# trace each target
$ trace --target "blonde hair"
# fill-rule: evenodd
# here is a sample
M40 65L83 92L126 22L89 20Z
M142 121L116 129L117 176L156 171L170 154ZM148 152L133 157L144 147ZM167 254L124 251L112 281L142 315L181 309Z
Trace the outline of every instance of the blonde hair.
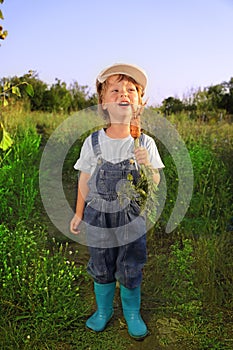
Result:
M99 112L103 117L107 123L108 124L110 123L110 119L108 111L102 108L103 98L105 94L106 90L108 86L108 79L107 79L102 83L100 83L97 79L96 83L96 87L98 98L98 108ZM124 74L115 74L118 75L118 80L119 82L123 80L123 79L127 79L128 81L133 83L135 86L138 94L139 104L139 105L143 106L144 104L142 100L142 99L144 95L144 91L141 85L136 82L133 78L128 76Z

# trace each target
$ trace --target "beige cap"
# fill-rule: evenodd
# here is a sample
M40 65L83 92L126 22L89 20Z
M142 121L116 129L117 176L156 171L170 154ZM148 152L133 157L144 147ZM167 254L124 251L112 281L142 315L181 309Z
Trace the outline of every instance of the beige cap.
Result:
M97 80L101 83L102 83L109 77L116 74L124 74L134 79L138 84L142 86L143 90L145 90L147 83L147 76L144 70L136 66L131 64L118 63L103 69L105 70L101 71L97 78Z

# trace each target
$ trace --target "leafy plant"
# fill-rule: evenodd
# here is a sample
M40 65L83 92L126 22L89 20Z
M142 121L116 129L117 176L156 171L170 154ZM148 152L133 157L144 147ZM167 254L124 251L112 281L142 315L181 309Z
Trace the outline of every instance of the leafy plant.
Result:
M182 310L190 313L198 310L200 306L198 301L199 293L197 288L195 284L196 278L196 273L194 269L194 263L193 250L192 243L190 239L184 239L182 240L177 240L171 247L171 252L170 257L168 261L168 277L171 284L170 297L173 301L176 306L177 304L177 309L182 308Z
M0 26L0 40L4 40L8 34L8 33L5 29L3 32L3 28L4 27ZM0 9L0 19L3 20L4 18L2 11ZM0 3L3 4L4 0L0 0Z
M4 107L8 106L8 100L10 93L11 93L17 96L17 97L21 97L21 93L19 87L21 86L25 86L25 91L29 96L33 96L34 95L34 91L32 85L25 81L19 83L15 85L12 85L10 82L6 81L3 87L3 90L0 95L1 99L0 102L3 106Z
M0 108L1 106L5 107L8 106L8 98L11 93L19 97L21 97L21 95L19 87L21 85L26 85L25 91L29 96L33 96L34 92L33 88L32 88L31 84L30 84L26 82L22 82L16 85L12 86L9 82L5 82L3 89L3 90L0 94ZM0 122L0 150L1 148L4 152L5 151L12 146L13 142L8 132L6 131L2 122Z
M156 221L157 207L158 201L157 194L158 188L157 184L153 181L154 170L148 167L144 166L145 167L140 167L139 178L135 181L132 174L128 174L127 181L122 183L119 187L117 192L120 204L124 205L124 200L126 197L131 200L136 202L140 209L140 214L145 215L151 222L153 225Z

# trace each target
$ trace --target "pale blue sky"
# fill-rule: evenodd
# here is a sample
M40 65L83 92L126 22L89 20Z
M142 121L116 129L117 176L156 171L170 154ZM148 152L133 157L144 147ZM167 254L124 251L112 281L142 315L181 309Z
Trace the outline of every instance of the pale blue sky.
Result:
M134 63L145 69L149 78L149 82L147 90L148 104L157 104L167 97L172 96L181 98L191 90L227 81L233 76L233 0L123 0L113 1L101 0L97 1L71 0L5 0L1 8L5 18L1 23L10 34L5 41L1 41L0 54L0 78L10 76L26 74L29 69L37 71L40 79L49 84L54 82L57 77L68 84L75 80L81 85L88 85L93 93L95 88L95 79L98 73L106 66L118 62Z

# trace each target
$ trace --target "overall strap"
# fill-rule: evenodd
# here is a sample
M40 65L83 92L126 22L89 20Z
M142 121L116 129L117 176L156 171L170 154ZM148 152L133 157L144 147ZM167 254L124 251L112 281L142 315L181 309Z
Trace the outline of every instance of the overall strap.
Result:
M145 136L144 133L141 133L139 140L139 143L141 147L144 147L145 140Z
M95 156L98 158L101 156L101 151L99 143L99 130L98 130L94 132L93 132L91 136L92 140L92 145Z

